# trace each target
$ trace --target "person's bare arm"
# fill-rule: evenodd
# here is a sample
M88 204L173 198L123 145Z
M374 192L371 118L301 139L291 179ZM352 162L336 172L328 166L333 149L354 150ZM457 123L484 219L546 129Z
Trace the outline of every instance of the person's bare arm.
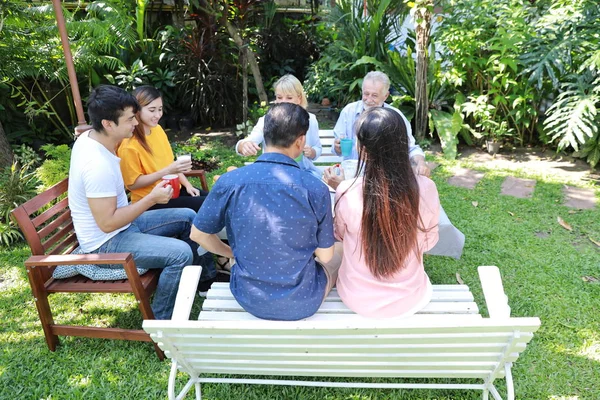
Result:
M120 228L131 222L149 208L158 203L163 204L168 202L172 195L173 190L170 185L164 186L163 181L154 187L152 192L137 202L121 208L117 208L117 197L93 198L88 198L88 203L93 216L98 226L103 232L108 233Z
M314 253L317 258L318 258L320 262L325 263L329 262L333 257L334 255L334 250L335 246L331 246L330 248L317 248Z
M209 252L229 258L233 258L234 257L230 246L221 241L217 234L208 234L199 230L194 226L192 226L190 238L199 244L203 248Z
M166 167L158 171L145 175L141 175L136 179L134 183L126 187L130 190L133 190L146 187L153 184L164 176L170 174L177 174L186 172L192 170L192 165L191 160L176 160Z

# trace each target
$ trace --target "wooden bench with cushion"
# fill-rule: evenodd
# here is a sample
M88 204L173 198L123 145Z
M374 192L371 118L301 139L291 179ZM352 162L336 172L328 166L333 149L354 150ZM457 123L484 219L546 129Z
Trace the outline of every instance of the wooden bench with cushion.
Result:
M497 266L478 267L489 317L481 316L467 285L435 285L432 302L416 315L402 319L377 320L360 317L346 308L335 291L328 296L316 315L301 321L274 321L260 320L245 312L233 298L226 284L215 284L208 293L198 320L189 320L201 267L184 268L172 321L144 320L143 327L172 361L168 390L170 399L183 399L191 388L195 387L197 400L201 398L201 382L366 388L461 389L481 390L483 399L488 399L490 392L496 400L502 399L494 384L497 379L506 379L507 399L515 398L511 367L541 324L538 318L510 317L510 311ZM177 395L175 382L178 371L186 373L190 379ZM332 377L328 380L289 379L289 377ZM444 382L427 382L420 378L447 378ZM395 382L377 382L369 378L394 378ZM214 377L214 375L245 375L241 377Z
M10 214L19 226L31 249L32 255L25 262L28 277L48 347L51 351L55 351L58 341L58 336L77 336L97 338L131 340L151 342L151 338L141 329L102 328L98 327L55 324L49 297L52 293L133 293L136 299L144 319L154 319L150 304L150 297L157 287L160 270L151 270L140 276L131 253L95 254L71 254L78 246L67 198L68 182L67 178L13 210ZM122 265L128 279L112 280L93 280L79 274L63 279L53 278L53 273L58 266L79 265L83 264L106 265ZM191 171L186 175L199 177L205 191L207 187L204 170ZM162 351L154 345L159 358L164 359Z

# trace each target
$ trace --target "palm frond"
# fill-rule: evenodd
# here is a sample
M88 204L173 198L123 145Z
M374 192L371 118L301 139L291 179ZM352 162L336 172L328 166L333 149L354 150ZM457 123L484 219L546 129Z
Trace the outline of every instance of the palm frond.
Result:
M595 77L591 73L587 73L582 76L570 76L574 81L564 85L565 91L558 96L557 100L548 110L548 117L544 123L545 128L552 141L559 139L558 147L562 149L569 146L578 151L579 145L584 144L598 132L596 117L597 113L597 105L600 105L600 96L597 90L594 90L593 82Z

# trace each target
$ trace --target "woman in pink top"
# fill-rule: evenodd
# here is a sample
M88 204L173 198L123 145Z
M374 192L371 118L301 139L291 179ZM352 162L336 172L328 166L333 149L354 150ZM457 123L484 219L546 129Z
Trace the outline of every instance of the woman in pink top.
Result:
M343 302L353 311L366 317L381 318L406 316L414 314L429 303L432 293L432 287L423 265L423 253L433 247L438 239L439 198L435 184L428 177L413 174L408 153L408 141L405 124L398 113L389 109L380 107L367 110L358 120L356 124L359 155L359 175L364 168L364 177L343 181L337 189L335 203L335 237L343 242L343 258L337 281L337 289Z

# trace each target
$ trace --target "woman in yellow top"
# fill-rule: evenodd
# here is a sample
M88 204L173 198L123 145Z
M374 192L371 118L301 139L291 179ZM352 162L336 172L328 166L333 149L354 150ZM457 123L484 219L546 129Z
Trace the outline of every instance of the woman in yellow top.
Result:
M135 202L147 195L163 176L171 174L177 174L182 187L178 198L172 199L167 204L157 204L149 209L172 208L190 208L197 212L208 194L192 186L183 173L192 169L191 160L175 160L171 146L163 129L158 123L163 114L163 105L160 92L152 86L143 86L134 90L134 94L140 106L140 111L135 115L139 123L135 128L132 138L124 139L117 150L117 154L121 159L120 165L125 185L131 192L131 201Z

